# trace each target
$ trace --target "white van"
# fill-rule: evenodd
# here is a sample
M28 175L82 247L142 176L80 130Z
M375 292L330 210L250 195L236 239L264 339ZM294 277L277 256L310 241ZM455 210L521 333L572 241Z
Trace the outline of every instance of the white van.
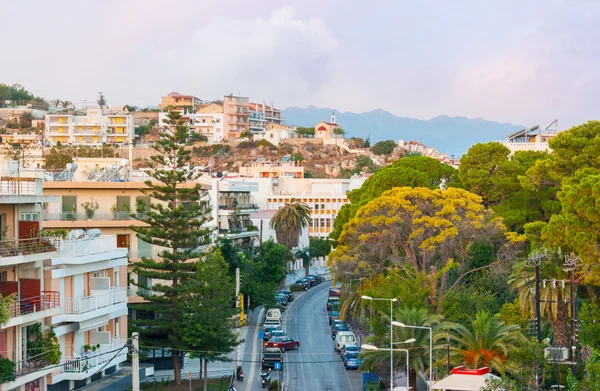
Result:
M280 309L274 308L272 308L267 310L265 318L266 322L268 320L281 320L282 315Z
M282 325L281 321L277 319L272 319L274 320L266 320L264 323L263 329L267 328L265 327L270 325L274 326L276 326L280 329L281 329Z
M334 341L334 349L339 352L343 349L346 344L355 344L358 342L354 333L350 331L341 331L336 334L336 337Z

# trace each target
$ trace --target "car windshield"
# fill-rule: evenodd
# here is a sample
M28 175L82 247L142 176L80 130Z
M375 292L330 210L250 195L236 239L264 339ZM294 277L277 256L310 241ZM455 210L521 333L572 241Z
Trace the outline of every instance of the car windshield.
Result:
M346 349L347 352L355 352L359 350L358 347L359 346L349 346L347 345L345 349Z
M332 311L331 314L331 316L339 316L339 311Z

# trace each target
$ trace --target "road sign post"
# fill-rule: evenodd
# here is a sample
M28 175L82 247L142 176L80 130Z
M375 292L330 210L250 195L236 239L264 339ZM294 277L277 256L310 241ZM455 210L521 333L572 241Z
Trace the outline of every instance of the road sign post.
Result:
M189 375L189 391L192 391L192 373L190 370Z

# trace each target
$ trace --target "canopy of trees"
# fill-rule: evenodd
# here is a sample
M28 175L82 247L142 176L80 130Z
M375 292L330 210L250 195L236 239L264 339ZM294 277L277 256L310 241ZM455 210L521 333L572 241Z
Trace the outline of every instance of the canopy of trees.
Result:
M390 155L394 149L397 145L395 141L391 140L383 140L385 141L380 141L374 144L371 148L371 152L372 152L377 155Z

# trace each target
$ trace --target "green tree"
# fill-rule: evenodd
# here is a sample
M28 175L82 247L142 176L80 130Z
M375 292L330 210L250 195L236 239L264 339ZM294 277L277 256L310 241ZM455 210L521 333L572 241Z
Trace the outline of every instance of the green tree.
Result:
M498 142L491 142L489 143L478 143L472 146L465 155L463 155L460 162L459 173L460 180L466 189L481 196L486 206L497 205L501 200L501 195L500 191L494 184L492 180L495 173L498 169L508 158L510 151L507 147Z
M394 149L397 145L395 141L391 140L383 140L385 141L380 141L374 144L371 148L371 152L377 155L390 155Z
M192 353L204 362L204 390L207 391L208 381L207 373L208 362L217 361L228 361L227 355L240 343L237 333L232 330L236 327L236 317L240 310L231 304L235 299L235 286L228 271L228 266L219 250L217 251L196 264L195 278L190 280L186 285L187 290L182 300L187 308L176 327L183 343L189 348L201 353Z
M296 199L291 199L291 202L282 207L275 213L270 222L270 226L276 233L276 237L277 241L290 249L297 246L302 233L302 230L308 226L311 218L311 214L309 206L305 203L297 202Z
M8 100L23 101L27 101L35 99L35 96L28 91L22 86L19 84L8 85L6 84L0 83L0 100Z
M345 135L345 131L341 128L339 127L335 127L332 132L336 137L337 138L343 137Z
M67 164L73 162L72 156L66 153L62 153L60 150L53 146L50 151L45 155L43 168L49 170L63 170Z
M366 168L368 173L369 172L373 173L377 171L377 167L371 158L365 155L360 155L355 158L356 167L356 172L360 172L364 168Z
M303 266L305 270L305 276L307 277L310 273L310 267L311 263L315 256L315 254L311 248L309 247L301 247L303 248L299 248L295 249L294 253L294 257L297 259L302 259Z
M139 190L153 199L149 206L138 202L137 209L138 214L131 215L144 223L144 226L130 226L139 239L162 249L157 258L146 258L134 263L133 271L138 275L152 280L152 287L146 286L138 281L137 285L152 292L147 295L141 294L147 302L133 307L155 313L155 318L150 320L140 319L132 322L142 337L155 346L166 346L172 348L175 380L176 384L181 384L181 369L180 356L189 346L184 342L180 333L174 331L183 315L191 310L182 298L188 291L187 285L197 267L197 259L202 247L210 241L210 230L204 226L210 211L204 198L205 194L200 185L194 182L195 174L191 171L180 168L189 164L191 151L185 148L185 144L189 137L189 130L179 111L170 111L165 122L170 128L160 132L160 138L153 147L158 154L151 156L152 172L152 179L145 182L146 187Z
M315 129L312 127L297 127L296 129L296 133L301 136L305 137L312 136L310 137L314 136L315 132Z
M64 109L65 108L72 108L73 106L72 102L68 100L65 100L61 102L61 103Z
M59 105L61 105L62 101L63 100L61 100L57 98L58 99L53 99L52 102L54 106L54 107L58 109Z
M309 240L309 248L312 250L315 257L323 257L328 256L331 252L331 245L327 239L324 239L311 237Z
M0 327L3 327L9 321L11 316L10 307L13 302L18 298L17 294L12 294L4 297L0 294Z
M294 153L293 157L293 161L298 162L302 162L304 159L305 158L301 155L303 154L298 153Z
M571 373L569 374L568 381L569 391L600 391L600 352L596 349L592 349L589 356L585 362L585 378L582 380L576 380L575 376Z
M22 167L26 168L31 164L32 150L32 145L27 143L9 143L3 145L3 153L8 159L16 161L20 163Z
M260 270L259 268L260 275L263 281L266 282L278 283L286 277L288 271L287 264L294 260L292 252L285 246L275 242L272 238L263 243L263 255Z

